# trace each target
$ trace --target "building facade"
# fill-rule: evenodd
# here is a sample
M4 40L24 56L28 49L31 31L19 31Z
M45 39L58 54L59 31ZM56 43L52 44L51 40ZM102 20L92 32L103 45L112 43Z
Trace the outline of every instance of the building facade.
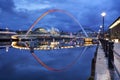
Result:
M109 26L110 36L110 37L112 40L117 39L120 41L120 17L119 17Z

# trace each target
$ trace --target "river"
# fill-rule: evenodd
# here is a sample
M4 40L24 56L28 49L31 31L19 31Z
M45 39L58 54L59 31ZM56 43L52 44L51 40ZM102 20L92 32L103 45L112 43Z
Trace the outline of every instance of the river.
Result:
M72 63L72 65L61 71L57 71L49 70L48 69L44 67L36 61L30 52L31 51L26 50L22 50L13 48L11 47L8 52L3 48L0 49L0 80L86 80L90 77L91 73L91 62L94 57L94 54L96 49L96 45L91 45L91 46L84 47L86 46L75 48L66 49L52 50L44 50L34 51L34 52L47 66L58 70Z

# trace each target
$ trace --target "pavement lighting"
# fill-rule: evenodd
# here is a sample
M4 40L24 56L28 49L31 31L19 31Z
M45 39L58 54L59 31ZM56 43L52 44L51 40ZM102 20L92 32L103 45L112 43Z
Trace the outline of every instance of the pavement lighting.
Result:
M107 13L103 12L102 11L101 16L105 17L103 16L106 16L106 14Z
M102 26L103 36L103 40L104 38L104 18L106 15L106 13L104 12L101 13L102 19Z
M98 32L99 36L99 38L102 38L102 25L100 25L100 28Z
M101 30L102 26L102 24L100 27Z

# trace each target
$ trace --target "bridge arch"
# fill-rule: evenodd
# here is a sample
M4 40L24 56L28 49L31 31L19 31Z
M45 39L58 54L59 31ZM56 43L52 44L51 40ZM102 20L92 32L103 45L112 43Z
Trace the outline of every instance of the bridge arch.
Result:
M72 18L80 27L81 29L85 35L85 37L88 37L88 34L87 34L82 26L76 18L72 15L66 11L58 9L51 9L53 10L49 10L44 13L39 17L38 18L35 22L31 25L26 34L27 37L30 31L32 31L32 30L37 23L48 14L51 13L56 12L60 12L65 14ZM59 69L56 69L48 66L39 58L38 57L34 52L34 48L30 48L26 43L26 47L28 47L29 48L32 55L38 62L40 64L45 68L48 70L53 71L61 71L65 70L70 67L74 64L75 64L78 59L83 55L87 48L85 47L81 53L82 54L80 54L75 58L76 59L71 62L71 63L64 67Z
M71 16L71 20L72 19L78 24L85 35L85 37L88 37L88 34L87 34L82 26L76 18L68 12L64 10L56 9L51 9L53 10L49 10L45 12L39 17L38 18L30 27L27 32L26 35L26 37L29 33L38 22L48 14L51 13L56 12L60 12L65 14L69 16L70 18Z

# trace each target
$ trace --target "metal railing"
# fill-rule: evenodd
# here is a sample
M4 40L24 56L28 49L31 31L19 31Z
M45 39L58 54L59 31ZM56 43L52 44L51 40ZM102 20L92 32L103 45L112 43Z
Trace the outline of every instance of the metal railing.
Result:
M113 51L120 59L120 54L118 53L113 49Z
M114 63L113 61L112 63L117 74L120 80L120 73L115 64ZM118 53L113 49L113 53L117 56L119 57L120 60L120 54Z
M118 80L120 80L120 73L114 62L114 55L117 55L120 59L120 54L118 53L114 50L114 45L113 47L114 44L115 43L107 40L100 39L100 41L102 45L103 49L105 53L105 57L108 57L108 66L110 70L114 70L117 74L118 76Z
M114 66L114 70L115 70L117 74L119 79L120 79L120 73L117 68L113 61L111 61L113 66Z

